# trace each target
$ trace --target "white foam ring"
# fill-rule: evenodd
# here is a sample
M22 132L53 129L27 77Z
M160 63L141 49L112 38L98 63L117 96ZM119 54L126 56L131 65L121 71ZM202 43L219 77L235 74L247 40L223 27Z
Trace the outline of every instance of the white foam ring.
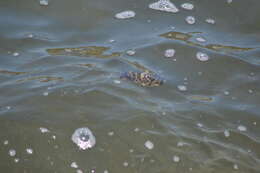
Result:
M95 136L92 133L87 127L83 127L83 128L76 129L71 138L74 143L78 145L79 148L83 150L91 148L95 146L96 142Z
M159 1L149 4L149 8L156 10L168 12L176 13L180 10L171 2L169 1L171 0L159 0Z

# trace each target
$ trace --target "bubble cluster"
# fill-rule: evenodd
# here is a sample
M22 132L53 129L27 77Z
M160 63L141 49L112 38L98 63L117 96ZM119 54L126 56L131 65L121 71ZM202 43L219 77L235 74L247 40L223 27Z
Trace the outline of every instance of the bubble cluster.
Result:
M120 19L126 19L135 17L135 12L130 10L126 10L128 11L124 11L116 14L115 17L115 18Z
M195 21L195 17L191 16L187 16L185 19L185 20L187 23L193 25L191 24L195 24L196 20Z
M201 52L197 52L196 56L198 60L203 61L208 61L209 60L209 56L205 53Z
M171 2L169 1L171 0L159 0L159 1L149 4L149 8L156 10L168 12L176 13L180 10Z
M79 148L83 150L91 148L95 146L96 142L95 136L92 133L87 127L82 127L84 128L80 128L76 129L71 138L73 142L77 145L78 145Z

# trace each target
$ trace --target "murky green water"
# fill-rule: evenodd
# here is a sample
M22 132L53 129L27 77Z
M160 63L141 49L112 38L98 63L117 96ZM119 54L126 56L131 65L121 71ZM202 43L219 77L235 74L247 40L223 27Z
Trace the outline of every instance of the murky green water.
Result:
M0 5L0 148L0 172L11 173L52 173L76 172L101 173L105 172L114 173L171 173L175 172L216 173L256 173L260 171L260 45L259 0L233 0L232 4L224 0L172 0L180 12L172 13L149 9L149 4L157 1L117 0L50 0L48 6L43 6L36 0L1 0ZM120 74L128 71L148 71L156 73L166 81L163 85L156 87L143 87L131 81L120 79ZM74 131L81 127L87 127L91 129L96 138L96 144L92 149L81 150L72 142L71 137ZM115 19L115 14L129 9L136 13L135 17L128 19ZM194 4L194 10L186 10L180 7L185 1ZM196 58L198 51L207 54L209 60L201 61ZM174 57L166 58L164 54L166 49L175 49ZM192 26L185 21L186 16L195 16L196 22ZM149 149L144 145L148 140L155 146ZM215 25L204 21L209 18L215 19ZM127 50L135 50L135 55L127 54ZM78 165L77 169L70 167L74 161ZM47 133L40 132L42 127L49 129ZM198 39L203 38L205 42Z

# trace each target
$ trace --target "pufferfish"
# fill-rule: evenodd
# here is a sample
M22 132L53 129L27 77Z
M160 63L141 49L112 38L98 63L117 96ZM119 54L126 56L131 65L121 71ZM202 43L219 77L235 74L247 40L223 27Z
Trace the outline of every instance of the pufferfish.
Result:
M166 80L164 80L156 74L148 71L140 72L136 72L128 71L130 72L126 72L122 74L121 74L120 78L122 79L126 79L132 81L137 84L144 87L153 87L162 85L165 81Z

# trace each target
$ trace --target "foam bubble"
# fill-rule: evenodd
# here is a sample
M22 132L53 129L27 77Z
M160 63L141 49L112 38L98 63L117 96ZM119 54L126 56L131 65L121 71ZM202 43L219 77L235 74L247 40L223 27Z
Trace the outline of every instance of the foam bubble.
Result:
M150 141L149 140L144 143L146 144L144 144L147 149L152 150L154 148L154 144Z
M184 9L189 10L193 10L194 6L193 4L189 3L184 3L180 6Z
M82 127L84 128L80 128L76 129L71 138L74 143L78 145L79 148L83 150L91 148L95 146L96 142L95 136L92 133L87 127Z
M120 84L122 82L119 80L114 80L113 82L116 84Z
M10 149L9 152L8 152L11 157L14 157L16 154L16 150L12 149Z
M209 60L209 56L205 53L201 52L197 52L196 56L198 60L203 61L208 61Z
M126 19L135 17L135 12L130 10L126 10L128 11L124 11L116 14L115 17L115 18L120 19Z
M49 93L48 92L44 92L43 95L44 96L48 96Z
M159 0L159 1L149 4L149 8L156 10L168 12L176 13L180 10L171 2L169 1L171 0Z
M189 24L195 24L196 20L195 21L195 17L191 16L187 16L185 19L185 21Z
M170 58L174 56L175 54L175 50L173 49L167 49L166 51L165 49L164 55L165 57Z

